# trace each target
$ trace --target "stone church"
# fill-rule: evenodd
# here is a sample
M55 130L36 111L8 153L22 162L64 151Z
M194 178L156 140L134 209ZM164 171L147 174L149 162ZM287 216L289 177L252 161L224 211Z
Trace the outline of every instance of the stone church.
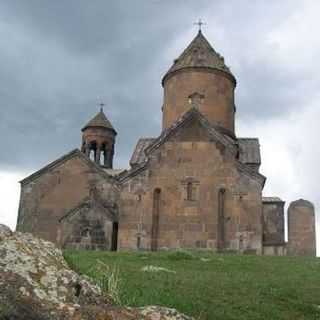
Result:
M315 255L315 224L314 207L310 202L300 199L290 204L288 212L288 242L285 242L284 201L277 197L263 197L262 192L267 178L259 171L261 161L259 139L237 137L235 131L235 117L236 109L234 99L236 80L221 55L214 50L200 30L197 35L172 65L162 79L164 94L162 109L162 130L158 137L142 137L137 143L130 161L130 170L113 169L113 161L117 132L102 110L82 128L82 141L80 149L76 149L49 164L21 181L21 194L17 226L17 230L31 233L56 243L59 247L81 249L122 250L201 249L275 255L293 254L300 255Z

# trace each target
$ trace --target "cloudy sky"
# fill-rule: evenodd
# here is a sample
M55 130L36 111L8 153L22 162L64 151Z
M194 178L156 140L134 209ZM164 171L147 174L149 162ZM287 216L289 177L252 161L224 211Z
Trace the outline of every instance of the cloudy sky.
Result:
M142 136L157 136L160 130L162 95L161 78L175 59L196 35L197 29L192 23L201 17L207 23L202 31L216 50L222 54L239 82L236 91L237 121L237 136L259 136L263 160L262 173L268 177L264 195L278 195L288 202L301 198L309 199L319 208L320 194L317 188L320 180L320 149L318 145L320 109L320 59L319 18L320 4L319 0L241 0L208 0L138 0L132 1L78 0L58 1L42 0L0 0L0 134L1 138L0 165L0 222L15 227L19 197L19 180L72 149L80 146L80 127L98 111L98 104L102 101L106 104L105 111L118 132L115 167L126 168L137 139Z

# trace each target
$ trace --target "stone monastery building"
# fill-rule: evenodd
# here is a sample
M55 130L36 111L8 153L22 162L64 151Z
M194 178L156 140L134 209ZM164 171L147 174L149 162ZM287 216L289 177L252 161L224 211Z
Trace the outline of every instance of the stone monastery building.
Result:
M279 197L263 197L262 193L266 179L259 171L261 160L258 138L237 138L235 131L235 111L234 94L236 79L224 62L224 58L215 51L200 30L196 36L163 77L162 82L164 93L162 112L162 131L158 137L139 139L130 161L130 170L113 169L113 159L117 132L102 110L82 128L82 139L81 150L75 149L21 181L21 194L17 230L28 232L54 242L62 248L77 248L111 250L150 250L192 248L262 254L282 255L286 254L315 255L315 221L313 204L305 200L299 200L290 204L288 212L288 244L284 238L284 203Z

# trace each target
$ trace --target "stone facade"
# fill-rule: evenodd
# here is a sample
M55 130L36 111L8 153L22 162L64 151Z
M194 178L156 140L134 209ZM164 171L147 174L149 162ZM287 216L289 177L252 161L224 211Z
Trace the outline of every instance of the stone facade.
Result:
M284 208L285 202L279 198L275 197L263 197L263 248L264 254L269 255L286 255L285 241Z
M92 206L100 208L96 212L96 220L101 221L101 211L103 206L105 215L109 220L111 210L116 212L113 216L114 222L117 222L117 205L119 194L118 188L113 179L98 166L78 150L75 150L31 176L21 182L21 196L17 227L17 231L30 232L37 236L56 243L61 246L65 244L65 240L69 235L69 231L66 225L78 215L83 216L84 210L75 210L86 202L94 203ZM99 194L99 197L103 200L97 200L95 194ZM87 229L89 225L82 225L83 229ZM61 230L65 230L66 234L61 234ZM79 230L80 233L84 234L85 230ZM91 220L93 220L92 214L89 214ZM72 245L74 245L74 240L72 239ZM71 216L70 211L74 211Z
M222 136L214 139L200 123L198 111L189 115L190 119L183 126L178 128L168 137L163 137L163 142L152 151L148 163L136 173L123 177L120 205L120 226L119 243L120 247L128 249L137 249L137 243L144 249L151 248L152 238L157 237L157 248L199 248L227 250L252 250L260 253L262 249L262 227L261 223L262 211L261 193L264 181L263 177L254 175L242 168L235 157L236 147L227 141L221 141ZM152 234L155 222L153 216L157 216L156 236ZM137 220L139 224L139 233L137 233Z
M59 226L57 239L63 248L95 250L117 250L117 237L118 217L113 207L105 206L98 201L93 201L89 199L70 211L67 215L60 219L60 226Z
M163 78L164 95L162 132L156 138L142 138L138 141L130 161L130 170L113 170L113 160L116 132L102 110L83 127L81 150L75 150L21 181L21 197L17 229L30 232L45 239L52 241L64 248L98 249L105 250L153 250L186 248L247 253L282 255L287 254L284 238L284 202L275 197L263 198L262 193L266 179L259 171L261 163L259 140L255 138L241 138L234 135L235 117L234 94L236 80L220 55L214 50L200 31L195 38L169 70ZM301 231L296 223L291 229L291 242L297 253L315 254L310 250L311 232L314 236L314 221L306 214L303 220L292 213L292 221L302 222Z
M210 122L218 124L234 133L234 117L235 113L234 96L234 92L235 84L230 77L224 73L219 71L203 69L197 70L183 69L165 80L164 85L163 123L164 128L168 128L186 112L193 103L197 103L195 98L199 97L198 105L202 112Z

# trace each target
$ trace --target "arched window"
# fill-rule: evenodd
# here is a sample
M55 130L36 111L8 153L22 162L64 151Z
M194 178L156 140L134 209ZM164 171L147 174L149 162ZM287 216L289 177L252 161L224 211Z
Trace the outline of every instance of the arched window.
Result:
M220 188L218 192L218 240L217 245L219 250L223 250L225 246L225 195L226 191L224 188Z
M185 179L181 181L182 183L182 187L183 189L181 193L182 196L184 201L186 201L185 205L194 205L190 202L198 201L199 199L199 188L200 184L199 180L196 179L192 177L186 177Z
M158 247L159 226L159 224L160 206L161 200L161 189L158 188L154 190L153 197L153 206L152 221L151 240L151 250L153 251L157 251Z

